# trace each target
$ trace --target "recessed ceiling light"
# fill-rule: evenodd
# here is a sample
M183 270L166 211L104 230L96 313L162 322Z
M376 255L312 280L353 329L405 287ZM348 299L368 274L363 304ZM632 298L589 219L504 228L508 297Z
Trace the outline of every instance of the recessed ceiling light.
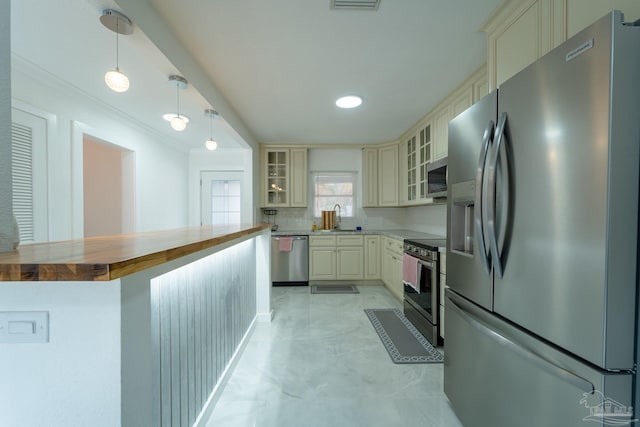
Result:
M348 96L344 96L340 98L336 101L336 105L341 108L350 109L348 108L353 108L357 107L361 105L363 101L361 97L352 95Z

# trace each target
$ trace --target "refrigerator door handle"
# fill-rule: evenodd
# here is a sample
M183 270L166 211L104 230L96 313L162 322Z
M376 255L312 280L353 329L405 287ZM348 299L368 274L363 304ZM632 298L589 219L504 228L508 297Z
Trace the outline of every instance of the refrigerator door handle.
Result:
M458 315L478 331L492 339L501 345L518 354L537 366L554 375L563 379L586 393L592 394L595 390L595 386L591 382L580 376L558 365L532 350L517 344L508 338L493 329L479 320L455 302L451 296L447 296L451 304L447 308L454 308Z
M489 145L492 139L494 128L494 123L492 119L488 124L485 130L479 157L476 176L474 220L475 224L475 236L479 252L481 263L486 273L490 274L490 256L487 252L486 245L484 237L485 233L485 229L482 216L483 211L482 194L483 194L484 182L483 183L488 150Z
M493 151L490 158L488 180L487 202L488 206L487 214L488 218L487 223L491 255L495 272L502 278L503 272L503 268L498 246L496 222L496 188L497 166L500 153L500 149L504 139L504 133L507 117L507 113L503 112L500 116L497 124L494 136L495 143L493 145ZM509 179L505 175L504 179Z

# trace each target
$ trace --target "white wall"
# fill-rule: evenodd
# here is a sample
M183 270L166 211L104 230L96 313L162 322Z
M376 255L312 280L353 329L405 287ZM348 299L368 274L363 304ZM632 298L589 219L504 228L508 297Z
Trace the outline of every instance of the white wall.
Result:
M11 166L11 109L10 104L11 92L10 53L10 2L6 0L0 0L0 252L8 252L12 250L16 234L13 224Z
M12 57L12 78L13 101L47 113L48 125L47 145L48 149L48 169L49 241L83 237L82 142L85 134L135 152L135 187L133 191L135 199L135 231L149 231L187 226L188 220L188 152L184 149L175 148L175 141L154 131L95 100L19 58Z
M189 178L188 182L189 190L189 226L200 226L201 216L201 203L200 182L201 172L206 171L222 172L227 171L242 171L244 176L242 183L241 208L241 221L248 223L254 221L254 215L253 204L255 191L254 187L253 158L251 149L245 149L241 150L208 151L192 151L189 155Z
M0 282L0 311L14 311L45 310L49 312L49 343L12 344L0 344L0 426L98 426L111 427L120 425L120 416L120 280L110 282Z

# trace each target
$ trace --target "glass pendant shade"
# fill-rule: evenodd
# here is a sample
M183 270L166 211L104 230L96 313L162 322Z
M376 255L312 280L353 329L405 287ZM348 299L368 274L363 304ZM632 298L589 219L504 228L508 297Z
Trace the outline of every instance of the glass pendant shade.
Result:
M205 143L206 148L211 151L214 151L217 147L217 143L213 138L209 138Z
M129 78L119 70L119 35L129 35L133 33L133 28L131 20L120 12L112 9L105 9L99 21L108 29L112 31L116 34L116 66L114 70L108 71L105 75L105 82L110 89L119 93L126 92L129 88Z
M173 129L177 131L183 131L186 127L186 122L181 116L177 115L171 119L170 124Z
M105 82L110 89L114 91L119 93L126 92L129 88L129 80L126 75L121 72L117 69L109 71L105 74Z

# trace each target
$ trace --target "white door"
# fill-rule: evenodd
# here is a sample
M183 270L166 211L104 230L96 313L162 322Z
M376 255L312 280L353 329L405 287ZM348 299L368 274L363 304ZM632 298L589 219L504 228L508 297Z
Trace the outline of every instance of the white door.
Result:
M212 172L204 170L201 174L201 225L217 225L240 224L242 216L242 203L243 171Z
M21 243L48 241L47 186L47 163L46 159L47 123L45 118L12 107L12 123L11 132L12 154L13 196L13 211L18 224Z

